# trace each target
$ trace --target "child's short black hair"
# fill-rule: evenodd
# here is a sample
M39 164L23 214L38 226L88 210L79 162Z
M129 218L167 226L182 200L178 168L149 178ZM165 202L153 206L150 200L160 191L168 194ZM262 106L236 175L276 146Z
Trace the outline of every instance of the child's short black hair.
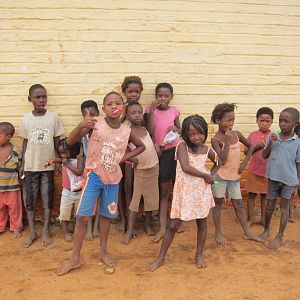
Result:
M299 121L299 112L296 108L290 107L286 108L281 112L288 112L291 116L294 121Z
M43 85L39 84L36 84L32 85L29 89L29 96L31 96L34 90L39 89L44 89L46 92L46 89Z
M10 135L12 138L15 132L15 129L13 125L11 123L7 122L0 122L0 130L1 128L2 132L4 132L6 136Z
M67 144L67 137L62 139L58 142L57 149L57 151L59 154L58 149L59 147L63 147L63 148L66 152L69 151L70 153L71 158L75 158L74 159L79 155L81 147L81 143L77 143L73 145L71 145Z
M103 104L104 106L107 97L114 94L118 96L123 103L124 103L123 97L117 92L113 91L108 93L104 96L103 100Z
M166 88L170 90L172 96L173 94L173 88L171 84L164 82L157 84L157 85L155 89L155 95L157 95L157 94L159 90L159 89L164 88Z
M268 107L263 107L259 108L256 114L256 118L257 120L259 116L265 114L270 115L272 120L273 120L274 116L274 113L272 109Z
M81 108L81 113L82 111L82 114L84 109L94 107L99 114L99 111L97 103L93 100L87 100L83 102L82 101Z
M197 115L192 115L187 117L183 120L181 132L181 136L185 142L188 147L191 148L193 152L197 152L197 146L191 143L188 138L188 133L190 125L192 125L197 131L205 136L205 141L206 141L208 134L208 125L204 118L203 117L196 114Z
M132 102L128 102L125 107L125 114L127 114L129 107L136 105L142 108L142 105L137 101L130 101Z
M295 132L298 136L300 132L300 125L296 125L298 126L295 126L294 130L294 134Z
M235 108L237 108L236 104L234 103L228 103L224 102L224 103L216 105L213 110L211 117L211 121L216 124L217 122L217 120L221 120L224 116L225 114L230 112L234 112Z
M140 77L138 76L126 76L124 79L122 84L121 87L123 93L125 92L129 84L135 83L140 85L140 88L142 92L143 90L143 85Z

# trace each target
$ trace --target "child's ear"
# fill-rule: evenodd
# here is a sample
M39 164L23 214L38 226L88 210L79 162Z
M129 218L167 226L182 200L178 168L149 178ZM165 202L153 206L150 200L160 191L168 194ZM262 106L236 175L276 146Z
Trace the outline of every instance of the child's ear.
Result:
M105 109L103 105L102 108L102 110L105 114Z
M31 102L31 98L32 97L28 96L28 101Z

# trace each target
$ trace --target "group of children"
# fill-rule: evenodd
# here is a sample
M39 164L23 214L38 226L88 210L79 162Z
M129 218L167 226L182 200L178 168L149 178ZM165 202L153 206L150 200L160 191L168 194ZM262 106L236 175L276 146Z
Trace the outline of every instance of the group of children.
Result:
M117 92L110 92L103 99L102 110L105 116L100 118L97 103L92 100L84 101L81 106L83 119L71 132L68 138L60 139L63 129L57 114L46 109L47 99L46 89L40 83L30 86L28 100L33 104L33 111L24 115L18 135L23 138L22 155L17 153L10 141L14 134L14 126L7 122L0 123L0 232L4 232L9 215L10 229L17 238L22 234L22 199L19 178L23 179L23 199L29 223L29 235L22 245L27 248L38 238L35 229L35 204L39 189L44 210L43 245L52 244L49 229L54 192L54 170L62 174L62 191L59 216L65 241L73 242L73 252L70 260L56 271L59 276L80 267L80 253L84 239L100 236L99 258L108 266L115 266L117 261L107 254L107 243L111 219L120 216L120 229L124 236L122 242L127 245L136 235L134 225L142 202L145 215L145 230L154 242L162 241L159 257L148 267L152 271L162 265L175 233L179 231L183 221L196 220L198 230L197 237L196 264L201 268L207 266L203 255L207 232L207 217L212 207L216 243L222 245L226 243L221 226L221 208L225 195L231 199L237 218L242 227L245 239L264 242L270 234L270 224L277 197L281 198L280 206L281 216L279 231L275 238L268 246L275 249L281 246L283 234L291 212L291 200L299 184L300 166L299 111L294 108L286 108L279 114L279 132L271 132L270 127L273 121L273 110L264 106L257 111L256 118L259 129L246 138L238 131L233 130L236 104L224 103L215 106L210 120L219 127L211 142L211 147L204 145L208 135L208 125L204 118L196 114L184 119L181 126L179 118L181 112L170 104L173 97L173 87L168 83L158 83L155 92L155 100L144 109L139 102L143 89L141 79L136 76L127 76L121 87L126 100ZM261 198L261 223L265 229L259 237L250 231L250 226L254 221L255 198L258 193ZM250 160L245 188L248 192L248 217L244 209L240 187L240 176ZM152 212L159 210L160 228L155 235L151 225ZM170 226L167 226L168 212L168 200L173 187L173 191ZM76 213L76 224L73 236L69 227L73 209ZM241 163L240 144L244 145L245 158ZM205 167L208 158L213 164L210 170Z

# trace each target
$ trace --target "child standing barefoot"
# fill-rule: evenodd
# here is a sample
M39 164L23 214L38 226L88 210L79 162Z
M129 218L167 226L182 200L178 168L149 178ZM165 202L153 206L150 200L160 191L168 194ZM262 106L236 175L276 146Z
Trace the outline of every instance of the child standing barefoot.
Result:
M267 187L267 178L265 178L267 161L262 157L262 151L265 145L265 142L270 132L269 129L273 121L273 112L271 108L265 107L261 107L256 114L256 120L259 130L253 132L249 134L248 141L254 145L254 149L253 154L249 163L247 176L245 188L248 193L248 201L247 205L248 215L248 222L250 226L254 223L254 215L255 199L257 194L260 194L261 202L261 219L260 223L264 226L265 220L266 199ZM248 149L246 146L244 152L247 156Z
M74 239L73 238L69 231L68 227L71 220L71 216L73 208L76 211L79 203L80 193L84 179L82 175L84 170L84 158L82 157L77 158L80 152L81 145L78 143L71 146L67 145L67 138L63 138L58 144L57 152L59 157L48 160L47 165L54 163L62 163L62 186L63 188L61 198L59 219L61 223L65 241L70 242Z
M280 133L271 133L266 143L266 147L263 151L263 158L268 158L267 169L268 186L267 199L267 205L265 219L265 231L259 236L265 240L270 234L270 224L273 212L274 212L277 197L281 197L280 208L281 214L279 230L275 238L268 246L276 251L281 245L284 231L288 221L289 211L289 205L293 194L300 180L300 141L296 134L293 131L295 127L299 122L299 111L294 108L286 108L280 113L279 120Z
M120 123L119 119L122 113L124 105L121 95L115 92L110 92L104 97L103 104L103 112L107 115L103 118L95 118L88 115L80 123L70 134L68 140L68 144L75 144L92 129L94 129L89 141L88 154L86 165L88 171L86 180L83 188L79 205L76 213L77 217L73 241L73 250L71 259L65 264L57 270L57 275L64 275L72 270L80 267L80 254L83 241L86 233L89 216L92 216L94 212L94 207L101 192L100 211L100 246L99 259L109 266L116 266L116 261L107 254L107 244L110 225L110 220L117 217L117 212L119 183L122 177L122 173L119 164L123 161L131 158L143 152L145 147L141 141L132 133L130 128ZM129 141L132 142L137 148L131 152L124 154Z
M162 239L166 231L168 206L168 200L171 190L171 183L175 178L176 170L175 149L177 142L175 141L164 143L165 136L171 131L180 133L180 123L179 119L180 111L175 107L169 105L173 97L173 87L168 83L160 83L156 86L155 95L156 100L151 105L146 107L146 127L153 139L154 143L161 147L162 153L159 159L159 180L160 214L160 231L153 237L153 242L157 242Z
M9 216L10 224L10 230L14 232L14 236L18 239L21 235L21 231L23 227L22 220L22 201L20 187L18 178L19 158L19 154L15 150L10 141L15 132L14 126L8 122L1 122L0 125L0 233L5 232L8 218Z
M151 264L149 269L153 271L159 267L164 263L165 256L173 240L175 234L183 221L196 220L198 229L197 236L196 265L200 268L207 267L203 254L207 233L207 218L210 208L214 206L214 201L211 189L214 174L220 166L215 152L211 149L204 145L208 132L208 127L206 121L200 116L194 115L186 118L183 122L181 135L183 140L177 146L177 151L176 156L181 164L177 164L175 185L174 183L173 198L171 212L171 223L164 237L158 258ZM205 167L207 157L215 163L209 173Z
M213 137L211 142L213 147L223 164L217 173L217 178L218 184L213 184L212 189L215 201L215 206L213 210L213 218L215 226L215 237L217 244L222 245L226 243L226 241L222 233L221 226L221 208L224 197L227 190L235 210L236 215L242 226L244 233L244 238L262 242L264 242L250 231L245 212L240 189L240 175L246 166L252 154L254 147L239 131L232 131L235 117L234 110L237 106L234 104L224 103L216 106L212 113L211 119L213 123L218 124L219 128L217 134ZM240 163L240 142L249 149L243 163Z

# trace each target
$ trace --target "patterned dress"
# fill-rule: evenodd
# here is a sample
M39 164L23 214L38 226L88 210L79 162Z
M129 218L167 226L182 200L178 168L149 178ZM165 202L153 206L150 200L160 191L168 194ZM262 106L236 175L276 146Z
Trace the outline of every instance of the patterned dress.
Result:
M180 163L178 162L176 172L176 178L173 192L173 196L171 212L170 217L173 219L177 218L186 221L205 218L208 216L211 207L215 206L211 188L211 185L206 183L203 178L198 177L190 175L182 171ZM188 152L189 162L191 166L198 170L202 172L208 173L205 167L205 163L208 155L209 149L206 154L196 154Z

